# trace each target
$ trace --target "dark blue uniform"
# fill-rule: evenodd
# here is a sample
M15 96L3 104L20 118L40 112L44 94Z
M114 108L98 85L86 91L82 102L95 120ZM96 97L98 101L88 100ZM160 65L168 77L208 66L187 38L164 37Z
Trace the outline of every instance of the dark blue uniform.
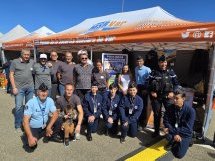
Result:
M93 123L89 123L88 121L87 125L87 132L88 134L95 133L97 130L100 116L102 112L103 100L103 99L102 95L98 94L98 93L95 95L92 94L92 92L90 92L86 94L83 101L83 106L84 114L86 118L87 121L89 116L94 116L95 118L94 122Z
M107 129L111 129L113 127L112 131L114 132L115 131L116 133L118 123L119 115L119 105L121 98L120 96L116 94L114 98L111 98L111 96L110 92L106 92L103 97L104 98L104 102L102 110L103 116L105 123ZM112 118L114 122L113 124L109 123L108 122L108 118L110 117Z
M169 133L167 135L167 140L171 142L173 141L175 135L179 135L182 139L182 141L180 142L175 142L174 146L172 147L172 151L175 157L180 158L182 158L186 153L188 149L190 141L191 141L192 137L193 127L195 119L195 110L186 102L184 102L183 108L179 109L173 105L169 110L165 112L164 119L164 126L169 129Z
M137 95L133 98L129 95L127 95L122 98L122 99L119 106L120 114L122 126L122 130L121 137L126 137L127 135L128 130L130 135L132 137L136 137L137 133L137 122L140 116L143 109L143 102L142 98ZM128 122L128 126L124 126L125 121L126 122Z
M173 100L168 99L167 97L169 93L169 92L173 92L177 90L179 86L178 80L176 75L172 69L162 70L158 69L158 70L151 71L153 72L149 75L148 85L149 89L149 92L156 92L157 94L157 98L155 98L150 95L152 107L152 109L154 113L154 123L155 133L158 134L159 134L159 130L161 117L161 113L162 103L164 106L165 110L168 110L169 106L170 106L173 104Z

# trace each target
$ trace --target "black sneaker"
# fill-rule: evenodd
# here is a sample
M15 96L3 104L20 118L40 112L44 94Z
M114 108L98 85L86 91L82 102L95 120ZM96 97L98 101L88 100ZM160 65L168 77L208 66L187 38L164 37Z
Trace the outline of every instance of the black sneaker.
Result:
M125 137L121 137L120 139L120 143L124 144L125 142Z
M51 141L59 143L63 143L63 139L58 135L54 135L56 136L53 136L48 140Z
M109 130L107 129L105 129L105 136L109 136Z
M87 134L87 139L88 141L92 141L92 138L91 134Z
M166 143L168 144L164 146L164 148L166 151L170 151L172 149L173 143L171 140L170 142Z
M153 138L160 136L159 132L155 132L150 136Z
M70 138L65 138L64 140L64 144L66 147L69 146L69 142L70 144L69 139Z

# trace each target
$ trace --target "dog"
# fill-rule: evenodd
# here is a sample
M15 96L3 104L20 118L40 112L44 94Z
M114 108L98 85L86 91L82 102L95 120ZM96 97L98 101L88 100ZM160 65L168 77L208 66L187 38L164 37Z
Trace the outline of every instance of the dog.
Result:
M76 118L76 114L74 108L70 105L66 105L68 106L64 108L64 116L63 121L64 121L61 128L62 128L63 131L64 129L64 140L67 139L69 139L69 136L73 136L74 134L75 129L75 125L73 120Z

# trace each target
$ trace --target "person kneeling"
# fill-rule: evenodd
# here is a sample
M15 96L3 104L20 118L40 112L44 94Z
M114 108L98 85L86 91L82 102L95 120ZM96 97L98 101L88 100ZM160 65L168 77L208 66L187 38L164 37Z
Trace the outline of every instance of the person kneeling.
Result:
M180 158L184 157L187 151L192 140L193 127L195 119L195 111L185 100L186 96L184 92L180 90L175 91L174 104L165 112L164 117L164 127L165 125L164 131L166 134L166 138L168 142L169 143L165 146L166 150L172 150L173 155L178 158Z
M98 92L98 88L97 84L93 84L91 87L91 91L85 95L84 99L83 100L83 108L84 112L87 122L87 139L88 141L92 141L92 136L91 134L96 132L98 127L100 115L101 115L101 111L103 99L102 94L101 96Z
M137 122L140 116L143 109L143 102L142 98L137 95L137 88L135 83L133 82L132 81L129 85L128 90L128 94L122 98L119 107L121 119L121 124L122 128L120 142L123 143L125 142L125 138L127 135L127 133L128 131L131 137L136 137L137 133Z
M56 127L52 128L54 124L58 117L58 113L55 106L54 102L51 98L47 97L48 95L48 88L43 82L39 87L38 94L37 92L37 97L35 97L29 100L25 106L24 112L23 123L24 130L27 137L25 141L27 142L29 147L33 149L37 148L37 143L39 139L45 135L46 137L51 138L55 138L52 140L58 140L58 143L62 141L56 138L58 137L54 135L56 130L58 130L58 127ZM52 113L52 116L48 124L49 113Z
M102 110L103 114L103 116L105 123L105 135L108 136L110 131L115 134L117 134L118 123L119 117L119 103L121 98L120 97L117 93L117 91L118 89L116 84L112 83L109 87L109 90L111 91L106 92L103 97L104 97L104 102Z

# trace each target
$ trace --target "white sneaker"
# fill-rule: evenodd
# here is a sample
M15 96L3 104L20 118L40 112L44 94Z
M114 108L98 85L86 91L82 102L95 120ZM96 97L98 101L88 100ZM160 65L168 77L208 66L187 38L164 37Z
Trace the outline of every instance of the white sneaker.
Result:
M23 130L22 132L21 128L16 128L15 130L15 134L16 133L21 136L22 134L23 136Z

